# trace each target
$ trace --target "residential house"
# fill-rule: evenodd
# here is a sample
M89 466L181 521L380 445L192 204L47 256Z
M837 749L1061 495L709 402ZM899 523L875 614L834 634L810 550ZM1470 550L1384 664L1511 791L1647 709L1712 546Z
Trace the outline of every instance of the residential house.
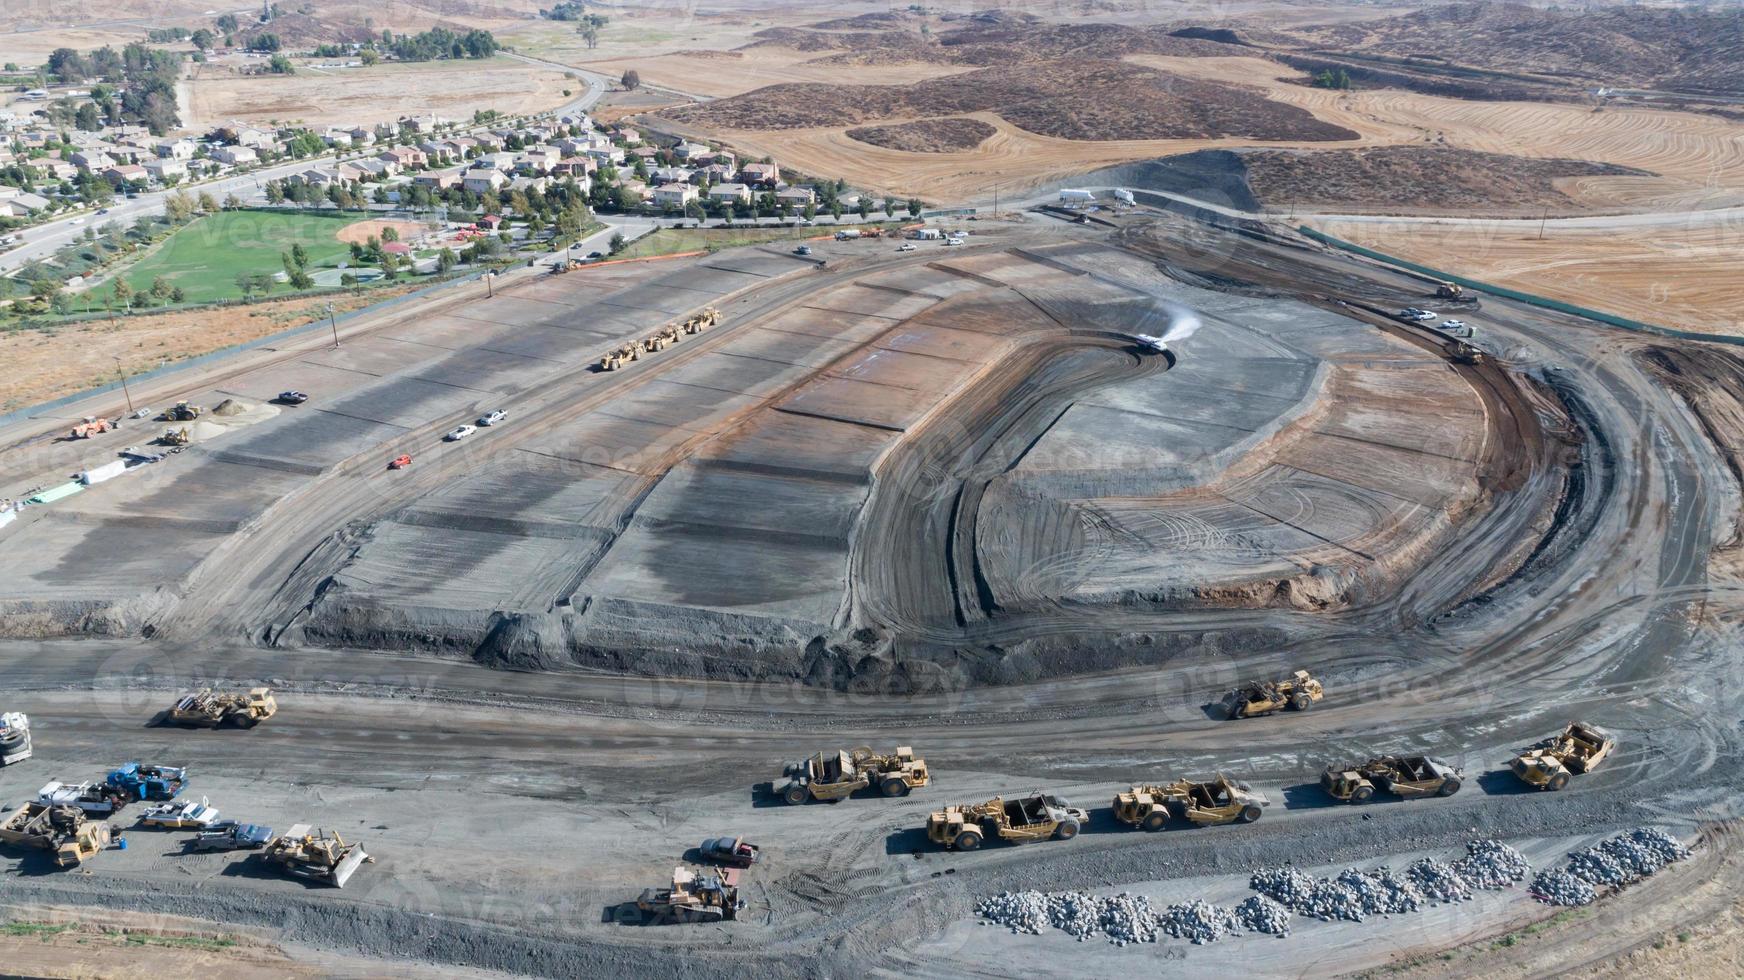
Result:
M457 167L443 170L426 171L415 176L413 180L416 185L425 187L435 190L443 190L463 185L463 170Z
M353 143L353 137L349 131L333 129L323 134L322 139L329 146L341 150L350 148Z
M486 214L479 217L475 223L475 227L483 230L492 231L497 231L502 227L504 220L501 215L493 214Z
M639 159L646 162L651 163L658 157L660 151L656 147L645 145L629 148L625 153L625 159L630 160Z
M583 180L589 175L597 171L598 164L593 158L585 156L570 156L560 160L550 168L550 172L553 176L564 177L572 176Z
M48 199L36 194L28 192L21 192L10 197L0 200L0 215L5 215L13 217L26 217L47 208L50 203Z
M712 152L710 147L705 145L686 141L682 141L673 146L673 153L677 158L688 160L707 155Z
M691 183L693 178L693 171L687 168L675 167L656 167L649 171L651 181L657 184L686 183Z
M625 126L617 126L612 129L609 134L611 138L626 144L633 144L641 142L642 138L636 129Z
M146 162L142 166L154 180L160 183L164 183L172 179L178 180L187 176L187 165L181 160L170 158L158 158Z
M144 184L150 179L150 175L144 167L133 164L119 164L105 169L101 175L112 184L119 185L124 183L135 184Z
M534 146L525 150L517 157L515 169L520 172L529 173L546 173L563 158L561 151L552 146Z
M161 140L155 147L156 155L161 159L184 161L192 159L195 153L195 145L191 140L183 139Z
M102 151L91 149L83 149L73 153L69 158L70 162L81 170L94 173L100 173L115 165L115 161Z
M632 178L620 179L618 185L620 190L634 196L637 200L646 201L653 195L645 182Z
M693 176L694 180L711 184L734 183L736 172L731 166L715 163L698 169Z
M258 155L254 149L243 145L235 146L219 146L212 149L209 155L212 159L231 166L241 166L258 162Z
M31 161L31 165L41 172L45 173L57 180L66 181L77 179L79 168L68 161L55 159L44 159L42 160Z
M337 170L322 168L311 168L311 169L291 174L284 178L284 183L292 185L305 185L313 187L324 187L340 179Z
M697 199L698 192L696 187L688 183L668 183L655 188L653 195L654 204L663 208L683 207L690 202Z
M778 166L772 163L754 163L745 165L740 169L739 177L741 181L748 184L771 188L779 184L780 174Z
M753 196L749 187L741 182L716 183L708 189L708 198L712 201L727 201L737 204L748 204Z
M376 141L376 134L373 128L358 126L347 131L350 141L349 145L355 147L367 147L373 145Z
M463 183L464 190L479 194L496 192L505 184L507 179L501 171L488 166L481 167L477 166L464 172Z
M420 169L428 165L427 155L422 150L409 147L397 147L387 150L378 155L378 159L395 167L399 170Z
M235 141L238 146L258 149L270 146L274 141L274 136L272 132L251 127L240 127L234 131Z
M816 191L809 187L796 187L790 186L776 192L775 197L778 205L784 203L788 204L797 209L816 203Z
M609 146L602 148L591 148L586 151L587 155L598 161L603 165L609 164L614 165L622 164L625 159L625 153L623 149L615 146Z

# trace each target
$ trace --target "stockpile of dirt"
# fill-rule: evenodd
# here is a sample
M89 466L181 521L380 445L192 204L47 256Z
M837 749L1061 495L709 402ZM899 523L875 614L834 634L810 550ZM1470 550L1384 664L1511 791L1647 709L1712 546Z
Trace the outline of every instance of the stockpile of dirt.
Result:
M846 133L852 139L878 146L911 152L950 152L973 149L997 132L996 128L984 122L970 118L948 117L888 126L864 127L850 130Z
M1293 33L1302 43L1316 47L1434 63L1474 66L1500 72L1524 72L1607 85L1644 85L1709 93L1744 94L1744 12L1624 7L1590 10L1544 10L1517 4L1463 3L1436 7L1389 19L1305 29Z
M1568 159L1536 159L1442 147L1393 146L1360 149L1317 151L1259 150L1239 153L1252 193L1262 204L1390 209L1479 210L1488 208L1571 207L1577 203L1556 187L1559 178L1599 176L1653 176L1644 171L1608 164Z
M1040 135L1077 140L1182 139L1234 136L1254 139L1306 141L1355 139L1357 133L1319 120L1305 110L1272 101L1252 90L1190 79L1120 62L1061 60L981 70L904 86L791 84L771 86L735 97L674 109L666 115L677 122L712 129L790 129L854 125L888 119L924 119L981 111L995 111L1016 126Z

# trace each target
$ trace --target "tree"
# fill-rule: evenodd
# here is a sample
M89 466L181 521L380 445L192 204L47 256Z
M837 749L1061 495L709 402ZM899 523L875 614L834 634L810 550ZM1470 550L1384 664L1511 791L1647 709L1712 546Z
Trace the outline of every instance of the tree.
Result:
M171 290L170 301L175 304L180 304L184 302L186 298L184 290L180 287L175 287Z
M898 203L895 198L887 196L882 200L883 211L887 217L894 218L898 207Z
M857 208L857 212L862 219L866 219L870 215L871 207L870 201L865 196L861 196L858 202Z
M149 290L151 296L160 301L167 301L172 296L173 286L163 276L159 275L154 278Z
M288 57L282 54L274 54L269 63L269 71L275 74L288 75L295 74L295 67Z
M75 124L78 129L89 132L97 131L103 128L103 121L95 103L88 102L81 105L75 113Z
M907 209L908 213L911 217L918 218L923 206L919 198L910 198L907 202Z
M839 222L843 212L843 208L841 202L832 195L829 207L829 211L833 219Z
M291 257L293 261L298 268L306 268L309 261L309 256L306 248L300 243L293 243L291 250Z
M290 253L282 253L281 258L288 282L291 288L301 290L312 288L314 284L312 278L302 266L298 264Z
M381 236L381 241L386 242L396 242L400 240L399 232L393 225L388 225L382 229Z
M802 212L804 218L808 221L814 220L817 215L817 206L815 201L808 201L805 205Z
M236 32L239 28L239 24L235 15L226 13L217 18L215 25L219 30L227 34Z
M255 287L255 277L247 273L242 273L237 276L235 281L243 295L245 302L249 302ZM118 291L117 299L121 298Z
M437 271L444 274L451 270L458 262L458 257L452 249L446 246L437 254L436 265Z
M124 278L117 277L113 282L112 291L117 305L124 309L129 306L134 291Z
M621 84L626 91L633 91L640 87L641 83L639 72L633 69L629 69L624 72L621 79Z
M91 67L77 51L64 47L56 49L51 53L47 62L47 70L58 78L61 82L71 84L80 82L90 75Z
M220 209L217 201L210 192L202 191L198 197L198 207L200 211L208 214L217 212Z
M379 62L380 58L377 52L372 49L364 49L360 54L360 61L363 66L368 67L374 66Z
M202 28L195 31L190 37L190 41L198 50L203 51L209 50L216 42L217 38L211 30Z
M262 33L255 36L249 41L248 50L256 52L268 53L281 51L283 45L280 37L273 33Z
M164 203L165 213L172 223L181 224L189 220L195 208L195 200L184 191L179 190L167 198Z
M243 202L232 193L226 195L222 206L224 210L238 210L243 206Z
M608 245L608 252L614 255L623 251L627 243L621 233L614 233Z

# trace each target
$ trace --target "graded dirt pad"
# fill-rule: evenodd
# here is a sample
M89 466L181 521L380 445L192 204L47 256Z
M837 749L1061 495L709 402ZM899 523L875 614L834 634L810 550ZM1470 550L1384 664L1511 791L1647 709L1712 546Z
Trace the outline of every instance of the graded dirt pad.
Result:
M923 120L899 125L857 128L849 130L846 135L861 142L906 152L949 152L974 149L998 131L992 125L971 118L943 118Z
M1336 237L1435 268L1669 328L1737 335L1744 320L1744 284L1729 270L1744 258L1744 245L1735 226L1726 220L1602 228L1583 227L1577 222L1523 220L1459 223L1424 221L1345 221L1307 218L1306 223Z
M1488 297L1462 313L1493 357L1458 364L1433 332L1363 312L1425 302L1425 284L1252 224L1119 216L1115 231L1039 220L977 223L968 247L895 254L888 243L818 243L823 266L719 298L720 325L616 373L559 360L503 405L511 421L457 444L437 442L456 415L444 408L385 438L329 472L286 475L299 485L213 548L179 581L162 550L194 536L170 523L99 521L39 507L0 532L0 550L28 555L15 578L23 587L69 589L82 574L114 576L86 593L73 640L0 642L11 709L29 712L37 759L0 770L0 799L23 799L48 773L100 774L125 744L144 758L184 762L224 814L281 828L300 821L338 829L376 857L342 891L287 880L232 854L183 854L184 833L135 831L75 874L49 871L38 854L0 853L10 901L133 909L254 931L292 954L371 955L378 967L330 963L326 972L428 972L445 967L545 975L841 976L868 964L903 975L1014 974L1069 962L1078 973L1299 975L1303 962L1379 971L1422 959L1430 969L1537 976L1708 944L1701 923L1737 904L1736 828L1708 821L1744 786L1729 720L1738 716L1736 590L1708 585L1709 559L1735 533L1737 480L1700 412L1637 356L1642 338ZM1243 899L1249 872L1287 857L1316 875L1458 854L1477 833L1520 848L1535 869L1608 834L1650 822L1695 845L1694 856L1542 929L1552 914L1516 887L1366 923L1296 920L1288 938L1235 934L1203 947L1167 936L1136 946L1015 935L976 922L976 901L1009 889L1128 891L1168 902ZM646 924L623 904L664 883L703 837L746 833L766 859L744 877L747 907L736 922L712 927ZM605 270L610 289L586 288L587 272L548 278L463 311L489 336L679 292L698 264ZM784 763L823 748L914 745L934 782L908 796L789 806L769 796ZM1137 782L1228 771L1271 798L1259 823L1149 834L1117 825L1109 796ZM951 853L921 832L928 811L1033 790L1058 793L1091 811L1078 839ZM1431 750L1467 772L1456 797L1360 806L1331 805L1316 783L1332 760ZM194 450L73 498L193 518L231 500L230 479L209 470L193 484ZM1526 792L1506 760L1578 717L1619 736L1619 752L1562 792ZM279 713L249 732L143 727L179 690L272 683ZM847 373L932 408L900 430L794 413L785 401ZM1209 708L1230 686L1308 666L1328 687L1309 711L1226 723ZM1159 594L1184 561L1226 564L1234 584L1271 565L1285 593ZM241 446L299 416L400 380L361 342L349 387L227 438ZM1197 308L1204 325L1168 356L1133 345L1134 322L1166 326L1176 314L1136 318L1142 296ZM461 317L427 315L392 328L401 344L466 345ZM152 605L132 621L90 601L149 584ZM8 627L59 625L72 605L10 608ZM386 439L405 440L416 461L384 471ZM1176 487L1109 496L1117 479ZM951 375L919 368L915 356L960 364ZM81 551L45 573L50 547ZM759 259L722 254L710 260L750 269Z

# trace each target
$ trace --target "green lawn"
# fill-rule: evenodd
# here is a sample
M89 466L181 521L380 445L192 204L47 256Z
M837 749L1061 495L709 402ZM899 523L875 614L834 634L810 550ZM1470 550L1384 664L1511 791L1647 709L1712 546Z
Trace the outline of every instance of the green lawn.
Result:
M833 236L836 229L832 226L819 225L811 228L753 227L732 228L678 229L664 228L640 239L612 258L643 258L772 242ZM863 225L844 225L850 228L871 227L874 223ZM902 223L889 223L883 227L898 227Z
M177 231L154 252L124 273L128 283L135 291L146 291L158 275L184 291L187 303L242 299L236 280L240 274L270 274L283 271L281 253L289 252L293 244L302 244L308 253L311 273L349 260L349 247L335 237L341 229L368 216L354 214L313 214L231 211L204 216ZM271 295L283 295L289 287L278 283Z

